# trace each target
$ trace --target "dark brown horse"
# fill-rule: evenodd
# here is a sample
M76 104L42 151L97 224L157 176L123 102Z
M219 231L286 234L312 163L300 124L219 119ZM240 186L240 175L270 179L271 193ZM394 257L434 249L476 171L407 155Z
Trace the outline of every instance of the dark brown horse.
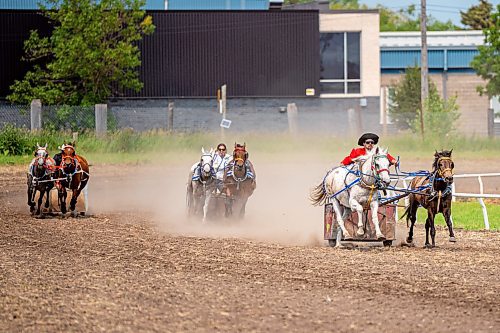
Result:
M85 158L75 153L74 143L70 144L64 144L62 147L62 154L61 156L62 160L59 171L59 178L66 178L57 183L59 204L61 208L61 213L64 214L67 212L66 203L67 193L66 188L72 190L72 195L70 203L70 209L73 217L77 216L76 206L78 197L87 184L89 179L89 164Z
M252 164L248 159L248 153L246 150L246 144L241 145L235 143L233 154L233 161L230 163L225 171L224 180L224 188L227 196L226 201L226 217L231 217L233 214L233 210L237 212L239 218L244 218L246 205L248 199L253 193L256 187L256 176L254 168Z
M419 176L414 178L409 186L413 190L425 189L418 194L412 193L409 197L409 205L402 217L406 216L406 220L411 222L409 233L406 241L409 245L413 243L413 230L417 215L417 210L420 205L427 209L428 215L425 226L426 232L426 236L425 247L435 247L435 225L434 221L436 213L442 213L444 217L449 230L449 242L456 242L451 221L451 211L452 195L450 186L453 182L453 175L454 163L451 157L452 151L435 152L432 173L428 176ZM429 243L429 231L432 239L432 244Z

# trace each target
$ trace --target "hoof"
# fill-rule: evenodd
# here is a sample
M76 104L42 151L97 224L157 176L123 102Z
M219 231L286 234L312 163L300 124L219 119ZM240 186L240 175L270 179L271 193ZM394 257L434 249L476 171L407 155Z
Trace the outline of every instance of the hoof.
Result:
M356 233L358 236L362 236L364 235L364 231L362 227L359 227Z
M71 217L75 218L78 217L78 212L75 210L71 212Z
M344 231L346 232L342 231L342 235L344 239L352 239L352 238L348 232L346 231Z
M456 242L457 241L455 237L450 237L449 240L449 242Z
M430 244L426 244L425 243L424 248L430 249L434 247Z
M382 241L386 239L386 237L382 234L377 234L376 237L377 235L377 240Z
M411 239L407 237L406 239L406 243L408 244L412 244L413 243L413 239Z

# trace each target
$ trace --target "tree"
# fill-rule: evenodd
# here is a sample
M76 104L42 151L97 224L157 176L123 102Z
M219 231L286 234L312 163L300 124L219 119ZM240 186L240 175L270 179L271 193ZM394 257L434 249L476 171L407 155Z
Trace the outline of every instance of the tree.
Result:
M461 19L461 23L472 28L476 30L481 30L492 27L493 23L491 19L491 14L493 6L486 0L480 0L480 2L477 6L472 6L465 12L460 11Z
M45 0L45 6L41 6L43 13L55 26L50 36L42 38L37 31L32 31L24 46L25 52L24 60L36 63L33 69L26 74L23 80L16 80L10 88L12 92L8 99L17 103L28 103L33 99L41 99L44 104L78 104L89 105L103 102L113 94L125 88L140 90L143 86L138 77L137 67L140 66L140 52L136 43L145 35L150 34L155 30L151 16L147 16L140 8L144 5L145 0Z
M391 103L389 107L389 113L396 126L400 129L410 129L414 132L420 132L420 121L419 116L421 108L421 76L419 67L416 65L406 69L404 78L401 81L390 93ZM426 108L424 115L424 127L428 129L427 133L434 133L438 135L446 135L453 131L455 122L458 118L458 108L455 101L455 98L451 98L446 101L441 98L434 83L429 81L429 94L428 98L425 102Z
M488 81L486 86L481 86L477 88L478 91L481 95L485 93L490 97L500 95L500 4L497 5L496 12L492 12L491 19L492 24L490 27L483 30L485 37L485 45L478 47L479 53L473 60L471 63L472 68L476 71L479 76Z
M415 5L411 5L398 11L394 11L378 4L377 8L380 10L380 31L420 31L420 17L417 12ZM440 21L429 15L427 18L427 31L436 31L457 30L460 28L453 24L451 20L444 22Z

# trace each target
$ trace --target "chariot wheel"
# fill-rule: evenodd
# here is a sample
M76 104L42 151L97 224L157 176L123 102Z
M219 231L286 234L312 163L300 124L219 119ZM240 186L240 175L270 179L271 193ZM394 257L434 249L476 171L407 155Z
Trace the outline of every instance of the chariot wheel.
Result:
M383 242L383 246L386 247L391 247L393 242L392 240L384 240Z
M336 239L329 239L328 241L328 245L331 247L335 247L336 245Z

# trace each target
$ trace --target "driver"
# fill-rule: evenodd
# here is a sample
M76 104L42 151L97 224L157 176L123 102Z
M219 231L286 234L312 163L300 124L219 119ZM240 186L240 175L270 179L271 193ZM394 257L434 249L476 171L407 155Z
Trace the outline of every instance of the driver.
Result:
M353 163L353 159L358 157L363 156L375 149L375 145L377 145L379 138L379 136L373 133L364 133L358 140L358 144L362 148L356 148L352 149L351 153L340 162L341 166L346 166ZM387 157L391 165L396 165L397 161L394 157L387 153Z

